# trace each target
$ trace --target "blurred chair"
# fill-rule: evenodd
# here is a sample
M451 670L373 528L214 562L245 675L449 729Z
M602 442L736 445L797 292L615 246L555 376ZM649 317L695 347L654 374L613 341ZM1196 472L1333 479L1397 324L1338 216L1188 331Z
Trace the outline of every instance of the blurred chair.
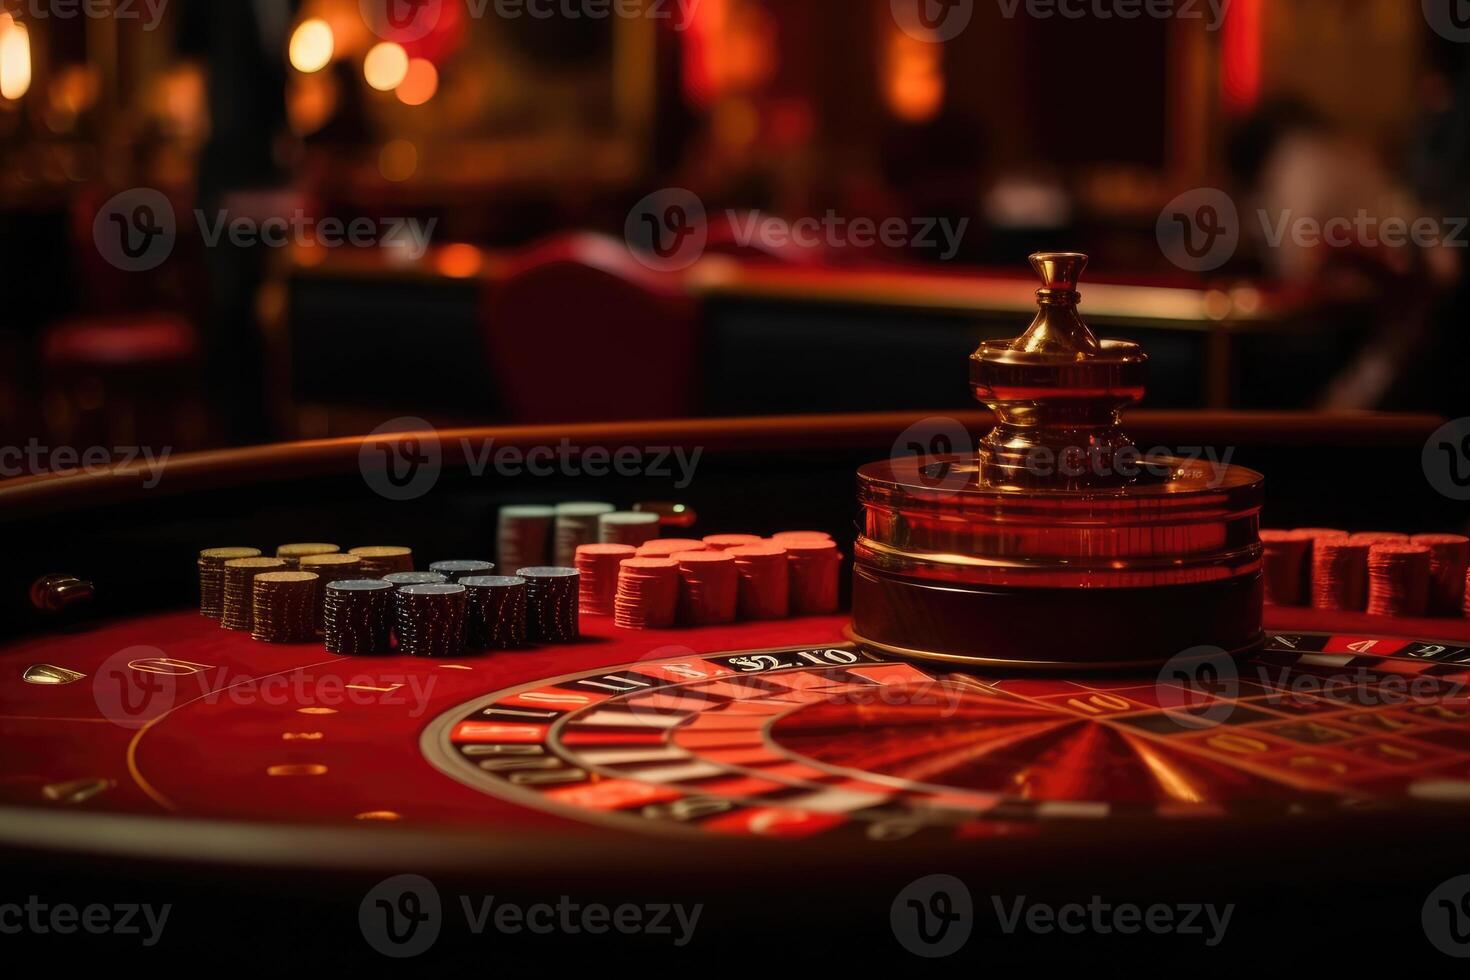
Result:
M533 246L514 262L505 283L490 296L483 328L490 372L510 420L529 423L684 417L695 411L699 346L697 304L683 289L681 276L653 271L637 261L622 242L589 233L557 236Z
M41 346L43 409L49 436L55 443L77 447L99 445L111 448L140 445L177 450L195 447L202 441L204 422L198 395L198 347L192 326L180 315L157 313L78 317L51 325L44 333Z
M205 424L200 400L198 339L188 317L162 308L190 304L187 295L164 300L157 275L125 272L108 263L94 244L92 224L109 191L98 185L78 194L72 206L71 227L72 251L83 289L77 299L78 315L50 324L41 334L39 346L43 414L48 438L57 445L118 447L140 445L178 450L196 447L203 442Z

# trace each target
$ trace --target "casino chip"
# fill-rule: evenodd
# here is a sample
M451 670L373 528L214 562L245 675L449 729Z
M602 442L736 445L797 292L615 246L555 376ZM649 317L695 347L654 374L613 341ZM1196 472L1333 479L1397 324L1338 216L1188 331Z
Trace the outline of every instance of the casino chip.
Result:
M388 582L396 588L411 585L444 584L448 582L447 576L435 571L421 572L412 571L408 572L396 572L382 576L383 581Z
M1429 611L1435 615L1458 615L1463 608L1467 567L1470 563L1470 538L1454 534L1419 534L1411 539L1412 543L1430 548L1430 590Z
M578 569L567 567L529 567L518 569L515 576L526 579L527 622L527 635L533 642L552 643L565 643L577 640L580 635L578 606L580 587Z
M282 545L277 548L276 557L283 559L290 570L298 569L300 559L311 556L340 553L341 549L338 545L325 543L299 543Z
M277 558L255 557L227 561L224 566L222 626L227 629L239 631L251 631L253 623L253 580L259 574L286 570L285 562Z
M466 644L472 650L512 650L524 646L527 638L527 583L524 578L513 576L470 576L459 581L467 591Z
M449 583L458 583L465 577L473 576L482 577L492 575L496 565L490 562L479 560L448 560L430 563L429 570L441 574Z
M789 542L814 541L832 541L832 536L824 532L814 531L786 531L772 535L771 542L783 546Z
M1263 546L1263 580L1266 603L1271 605L1294 606L1303 604L1303 588L1308 558L1313 542L1312 537L1296 531L1262 530L1259 535Z
M459 656L464 650L467 609L467 588L458 584L403 585L395 594L396 622L399 652L405 655L438 658Z
M679 564L678 620L682 625L693 626L721 625L733 622L738 611L738 577L735 558L728 553L710 550L677 553L670 557Z
M299 562L299 570L316 573L319 577L317 589L317 604L318 626L321 624L322 606L325 596L325 586L336 581L373 577L365 573L362 559L355 554L328 554L302 557Z
M658 537L660 532L660 520L658 514L637 512L615 512L602 515L599 519L599 542L605 544L623 544L638 547Z
M691 539L668 538L651 540L638 547L637 552L638 557L669 557L686 552L696 552L708 550L708 546L702 541Z
M727 553L735 558L739 580L738 612L741 618L750 620L782 619L790 615L790 574L787 550L776 545L759 545L730 549Z
M392 546L367 546L352 549L349 553L359 558L362 563L361 570L363 577L382 577L390 573L414 571L414 562L412 550L406 547Z
M722 534L708 536L703 539L704 544L710 549L723 551L738 547L757 546L763 544L763 539L756 535L746 534Z
M636 558L624 559L620 564L617 591L614 603L614 622L617 627L638 630L672 628L677 618L680 587L680 563L670 558Z
M353 579L329 583L325 587L323 622L324 641L328 652L353 655L373 655L389 653L391 649L391 629L394 615L393 598L394 586L380 579Z
M1350 540L1357 544L1361 544L1370 546L1381 543L1410 543L1409 535L1395 532L1361 532L1351 535Z
M316 603L320 576L310 572L284 571L254 575L252 597L252 638L258 641L274 643L305 643L315 640L317 621Z
M600 539L600 517L616 512L616 507L611 504L596 502L571 502L558 505L555 509L553 540L553 560L557 566L568 567L574 564L578 547L583 545L597 543ZM524 564L535 565L545 563L533 561Z
M825 615L837 612L839 608L839 587L842 556L835 542L808 538L788 538L783 546L787 553L790 581L790 610L792 615Z
M617 588L620 562L637 556L637 550L631 546L611 544L588 544L578 548L575 555L575 565L579 574L579 609L585 615L613 615Z
M1329 611L1360 611L1365 608L1367 599L1367 565L1368 545L1356 543L1349 536L1321 537L1313 541L1311 602L1314 609Z
M261 557L261 549L240 547L206 549L200 552L197 562L200 593L200 615L219 621L223 614L224 566L228 561Z
M498 515L497 538L497 567L504 569L545 565L550 556L549 539L556 512L552 507L533 505L517 505L501 507Z
M1367 553L1368 589L1367 611L1369 615L1406 617L1423 616L1427 611L1430 589L1431 552L1429 548L1421 545L1386 542L1372 545Z

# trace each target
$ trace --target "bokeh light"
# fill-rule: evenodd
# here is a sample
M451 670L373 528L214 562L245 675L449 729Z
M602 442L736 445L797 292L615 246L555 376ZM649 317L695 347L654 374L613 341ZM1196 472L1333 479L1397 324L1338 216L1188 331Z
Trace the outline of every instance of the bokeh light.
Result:
M379 158L379 170L382 176L389 181L400 182L410 179L418 169L418 150L414 143L403 139L394 139L383 146Z
M431 61L421 58L414 58L409 62L405 76L396 89L396 94L399 100L408 106L420 106L430 101L438 90L439 82L439 72Z
M383 42L370 49L365 57L363 69L365 78L369 86L380 91L391 91L403 82L409 70L409 60L406 52L401 45L391 42Z
M10 100L20 99L29 91L32 78L32 70L29 34L25 26L14 21L9 15L5 15L4 21L0 21L0 96Z
M311 18L302 22L293 33L289 43L289 61L295 69L304 73L312 73L320 70L330 64L335 48L335 39L331 27L322 18Z

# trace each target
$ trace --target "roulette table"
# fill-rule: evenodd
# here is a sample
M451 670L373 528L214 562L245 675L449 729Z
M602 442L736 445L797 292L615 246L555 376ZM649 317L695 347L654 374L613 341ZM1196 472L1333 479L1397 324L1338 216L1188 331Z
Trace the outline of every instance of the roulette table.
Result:
M11 545L0 705L0 844L10 880L26 894L172 903L172 928L159 952L195 956L248 933L270 938L236 950L242 961L286 955L376 960L359 927L359 902L378 882L405 873L432 879L441 895L580 896L586 901L680 900L705 906L699 934L686 950L655 936L617 937L644 955L747 955L750 937L806 936L780 954L790 962L913 961L889 925L893 897L914 879L942 873L964 880L977 897L977 931L959 955L995 961L1136 956L1225 964L1269 952L1281 962L1339 956L1343 921L1370 922L1375 941L1434 958L1419 921L1425 895L1468 865L1462 788L1470 784L1470 704L1462 688L1470 626L1454 619L1395 620L1294 608L1267 609L1267 644L1216 690L1144 673L972 671L866 649L847 637L848 614L650 632L619 631L604 617L584 617L579 642L449 660L328 655L319 644L261 644L198 615L191 561L202 541L362 537L387 522L421 554L457 554L492 537L496 501L567 497L577 479L485 481L447 453L438 486L419 501L383 501L361 477L358 440L176 458L155 488L134 472L48 477L4 487ZM707 468L687 493L709 530L812 526L851 536L851 466L904 427L901 417L439 434L445 446L469 436L525 445L567 436L577 445L702 444ZM1125 936L1005 935L982 903L988 895L1238 904L1229 939L1213 949L1182 935L1142 945ZM1430 419L1279 420L1272 433L1249 418L1233 420L1245 454L1262 459L1361 438L1410 460ZM508 961L599 959L606 937L496 936L492 948ZM85 597L46 614L31 606L30 582L60 571L92 584ZM482 957L490 940L447 928L426 958ZM1159 434L1231 424L1229 418L1140 416L1138 425ZM1305 935L1335 934L1332 946L1278 947L1284 920ZM794 491L785 510L759 499L774 466ZM109 956L120 938L74 936L65 949ZM643 480L613 479L598 495L617 499L648 490ZM1209 724L1210 706L1232 704L1223 723Z
M998 585L972 631L1003 637L1008 660L921 646L922 622L862 615L864 566L890 579L871 498L854 506L854 471L944 426L982 434L997 420L977 411L942 420L880 415L392 433L386 444L418 461L411 478L382 482L384 436L272 446L11 481L0 488L8 552L0 587L0 854L8 881L0 928L36 907L169 909L149 954L198 962L226 948L235 964L387 964L392 958L519 969L587 963L738 963L744 971L946 961L978 965L1068 961L1108 970L1178 963L1200 972L1358 961L1365 943L1410 963L1443 964L1461 919L1445 885L1470 870L1470 621L1270 606L1242 644L1238 621L1179 615L1168 583L1129 590L1110 615L1048 576L1046 609L1017 608ZM810 528L832 535L846 555L841 612L660 630L621 629L610 617L582 615L577 640L445 657L329 654L320 642L262 643L200 615L193 562L200 549L227 543L395 540L426 562L491 554L501 507L586 499L678 502L666 537ZM1236 461L1269 474L1268 513L1362 527L1382 524L1385 505L1429 529L1448 525L1454 510L1422 480L1324 498L1319 482L1343 454L1370 446L1382 471L1414 475L1434 418L1137 414L1131 430L1152 445L1232 447ZM4 940L64 957L113 957L151 936L60 927ZM560 464L540 470L484 467L484 447L560 452ZM587 471L630 446L642 466ZM561 929L535 929L537 910L567 916ZM1203 642L1161 649L1162 633Z

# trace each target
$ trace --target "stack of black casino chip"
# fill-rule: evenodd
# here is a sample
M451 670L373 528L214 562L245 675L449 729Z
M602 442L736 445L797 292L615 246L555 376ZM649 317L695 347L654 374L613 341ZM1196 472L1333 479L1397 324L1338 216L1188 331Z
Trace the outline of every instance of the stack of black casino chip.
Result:
M571 642L579 638L579 608L580 576L576 568L556 567L532 567L519 569L516 574L526 580L528 637L534 642L555 643Z
M344 654L382 654L390 651L394 606L394 586L380 579L354 579L331 582L325 588L323 623L325 644L328 652Z
M381 576L382 580L394 585L395 589L410 585L444 584L449 580L443 575L434 571L422 572L411 571L407 572L395 572Z
M472 650L500 650L515 649L524 645L527 633L527 583L524 578L511 576L469 576L459 581L467 591L466 645Z
M467 603L467 590L463 585L453 584L402 585L396 593L396 629L400 654L423 657L456 657L464 650Z
M465 577L487 577L493 574L495 566L491 562L479 560L451 560L431 563L429 567L431 572L439 573L450 583L461 583Z

